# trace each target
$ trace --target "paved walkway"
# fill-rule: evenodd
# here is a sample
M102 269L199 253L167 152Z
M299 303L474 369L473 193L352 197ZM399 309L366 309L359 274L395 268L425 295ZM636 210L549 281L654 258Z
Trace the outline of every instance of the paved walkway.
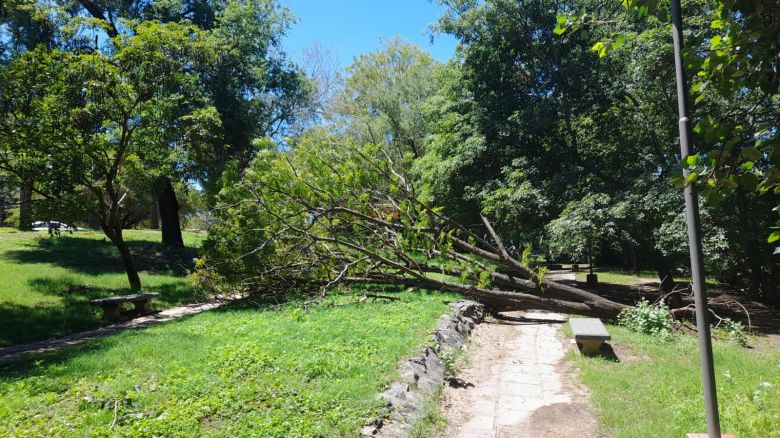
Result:
M77 333L60 338L0 348L0 364L30 354L37 354L56 351L66 347L131 329L138 329L147 327L151 325L176 319L222 306L227 301L212 301L205 303L198 303L167 309L160 312L88 331Z
M509 313L509 320L490 319L476 328L467 347L470 365L459 373L459 381L444 388L444 410L448 425L443 437L483 438L524 437L542 438L547 437L600 437L596 422L581 389L576 388L564 362L565 345L558 335L563 315L550 313Z

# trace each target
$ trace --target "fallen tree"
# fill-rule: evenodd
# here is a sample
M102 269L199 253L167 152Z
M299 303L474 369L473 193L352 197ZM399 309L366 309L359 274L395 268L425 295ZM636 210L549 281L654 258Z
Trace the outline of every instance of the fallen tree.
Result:
M587 291L546 279L544 272L530 267L511 255L486 216L481 228L467 227L452 220L431 204L392 157L379 146L360 147L334 142L311 142L304 139L290 151L268 151L259 155L238 183L225 190L215 214L219 220L211 229L204 247L204 258L198 265L201 282L213 288L266 297L286 296L290 291L315 290L321 297L334 287L347 284L385 284L462 293L483 303L493 311L540 309L613 318L627 306Z

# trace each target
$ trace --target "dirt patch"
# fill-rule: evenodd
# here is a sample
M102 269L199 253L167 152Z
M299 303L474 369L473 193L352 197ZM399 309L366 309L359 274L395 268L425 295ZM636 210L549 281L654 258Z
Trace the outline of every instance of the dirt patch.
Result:
M598 437L602 436L599 431L598 424L594 419L590 407L584 403L577 402L573 403L560 403L542 407L533 412L529 418L518 426L513 437L544 438L577 437Z

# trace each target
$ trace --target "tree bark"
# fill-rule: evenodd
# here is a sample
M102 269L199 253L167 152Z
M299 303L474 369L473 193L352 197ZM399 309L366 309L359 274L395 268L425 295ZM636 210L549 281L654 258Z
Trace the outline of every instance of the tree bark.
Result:
M29 182L24 182L20 188L19 220L19 230L32 230L32 200L33 184Z
M160 219L157 198L156 194L153 194L150 201L149 208L150 206L149 215L149 228L155 230L160 229Z
M162 233L162 243L166 245L175 246L184 246L181 230L179 215L179 206L173 186L169 178L162 178L159 183L158 188L158 197L159 215L161 223Z
M115 234L114 238L112 239L119 252L124 265L129 283L132 290L140 290L142 286L141 281L130 250L122 235L121 230L119 230L119 233Z
M128 245L123 239L122 230L117 220L109 215L106 222L100 223L104 233L112 242L119 252L124 266L131 290L140 290L142 286L139 274L134 262L133 257Z

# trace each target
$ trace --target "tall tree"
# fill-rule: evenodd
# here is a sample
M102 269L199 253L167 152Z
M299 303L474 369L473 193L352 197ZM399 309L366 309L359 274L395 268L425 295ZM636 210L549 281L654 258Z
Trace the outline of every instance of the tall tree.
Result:
M301 115L300 108L307 105L310 89L301 71L287 60L281 48L281 38L292 20L290 13L275 0L231 0L216 2L206 2L199 0L176 0L163 2L128 1L114 2L77 0L68 4L71 11L87 14L100 22L110 38L118 35L126 28L120 25L121 19L150 20L191 23L225 42L230 49L223 52L219 63L204 64L198 74L202 87L219 113L221 124L198 144L188 145L188 153L185 160L156 176L153 186L163 232L162 237L164 243L179 246L182 242L176 194L172 189L174 180L196 179L210 196L220 191L220 179L226 165L234 161L242 168L247 165L256 152L252 141L265 136L280 137Z
M88 203L103 231L120 252L131 288L140 289L141 283L131 253L123 238L122 212L132 192L128 183L131 176L172 166L178 159L175 152L181 145L196 141L204 133L220 125L217 113L200 90L196 65L218 59L214 49L221 41L210 40L210 35L191 26L147 22L133 26L131 36L116 36L102 50L85 53L76 53L40 47L14 58L3 71L0 80L0 105L4 109L0 124L0 167L9 172L32 169L38 174L34 189L52 203Z
M438 81L437 73L442 67L432 56L413 45L394 38L383 50L361 55L347 68L343 88L333 99L332 111L338 126L347 133L360 141L387 145L401 155L408 153L417 158L424 154L423 142L427 131L426 122L423 116L423 107L428 99L436 93Z

